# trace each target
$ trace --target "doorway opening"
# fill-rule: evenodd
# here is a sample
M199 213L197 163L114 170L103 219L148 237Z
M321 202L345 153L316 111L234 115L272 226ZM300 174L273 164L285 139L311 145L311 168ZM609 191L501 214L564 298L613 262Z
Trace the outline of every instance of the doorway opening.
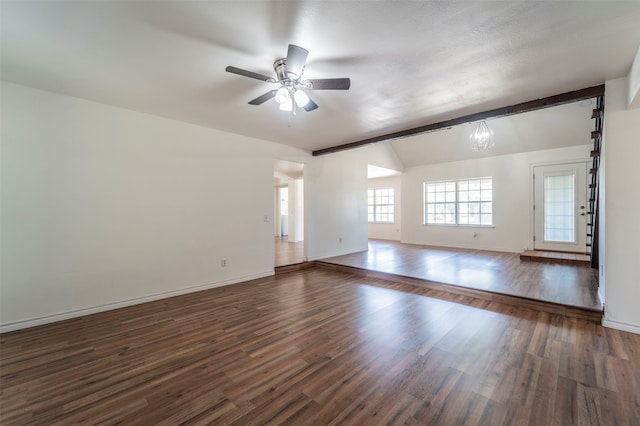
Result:
M274 165L274 239L275 267L302 263L305 259L304 236L304 164L282 160L275 160Z

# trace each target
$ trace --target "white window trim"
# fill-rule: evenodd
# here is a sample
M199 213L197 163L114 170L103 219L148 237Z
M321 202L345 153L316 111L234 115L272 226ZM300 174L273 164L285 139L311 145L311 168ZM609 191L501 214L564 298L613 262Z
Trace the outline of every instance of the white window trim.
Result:
M372 221L368 221L368 223L373 224L396 224L395 219L396 215L395 208L395 187L376 187L374 188L368 188L368 191L374 191L374 214L373 212L374 220ZM394 200L393 204L385 204L385 206L391 206L393 209L393 213L394 221L375 221L376 214L375 210L377 206L375 203L375 191L384 189L391 190L393 195L393 200ZM367 207L371 206L367 201Z
M422 218L423 226L450 227L481 228L485 229L490 228L495 228L494 197L493 176L482 176L484 177L479 177L455 179L432 181L423 182L423 213ZM480 179L491 179L491 192L492 190L491 199L492 208L491 217L492 224L463 224L457 223L459 219L459 202L458 198L459 194L459 183L462 182L472 180L478 180ZM427 223L427 184L436 184L438 183L455 183L455 202L456 208L455 217L456 223Z

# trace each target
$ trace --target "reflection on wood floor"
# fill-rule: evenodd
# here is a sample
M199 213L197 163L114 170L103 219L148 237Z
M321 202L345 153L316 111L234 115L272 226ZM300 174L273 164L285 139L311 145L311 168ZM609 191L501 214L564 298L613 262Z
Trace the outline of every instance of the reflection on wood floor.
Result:
M521 261L518 254L510 253L426 246L379 240L369 240L369 247L367 251L324 259L323 262L381 272L498 293L575 307L597 310L602 312L602 304L597 293L597 270L584 266Z
M0 424L191 424L238 425L261 424L311 425L640 425L640 335L609 329L592 322L370 277L313 268L161 300L0 335Z
M303 262L304 254L304 241L294 242L288 242L288 236L283 236L281 237L275 237L275 265L276 267L295 264Z

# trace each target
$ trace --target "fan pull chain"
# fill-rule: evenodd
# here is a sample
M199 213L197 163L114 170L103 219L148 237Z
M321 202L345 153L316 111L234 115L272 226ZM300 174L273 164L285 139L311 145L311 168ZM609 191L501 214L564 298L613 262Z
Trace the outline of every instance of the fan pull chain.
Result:
M288 126L291 129L293 120L296 115L296 111L298 108L295 102L292 101L292 108L290 112L289 111Z

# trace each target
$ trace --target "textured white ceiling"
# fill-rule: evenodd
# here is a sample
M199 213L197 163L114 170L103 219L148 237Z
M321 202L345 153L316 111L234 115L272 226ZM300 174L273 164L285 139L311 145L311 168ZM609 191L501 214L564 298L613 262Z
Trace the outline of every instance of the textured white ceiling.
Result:
M488 125L494 133L495 146L489 150L476 152L471 149L470 135L478 123L470 123L435 132L423 134L393 141L391 143L396 153L405 167L440 163L492 156L534 151L589 144L593 143L590 136L595 124L591 118L592 111L595 107L595 100L592 99L500 118L486 120Z
M448 2L298 1L124 2L1 1L1 75L4 80L209 127L296 146L308 150L318 149L507 105L596 85L627 74L640 42L640 1L462 1ZM316 91L311 94L321 108L308 114L302 110L291 122L272 100L258 107L246 103L274 86L223 71L228 64L272 76L272 61L285 55L289 42L310 50L305 78L351 77L350 91Z
M303 178L303 169L304 165L300 163L293 162L282 160L275 160L274 163L274 176L276 180L276 184L282 184L287 182L293 179L299 179Z

